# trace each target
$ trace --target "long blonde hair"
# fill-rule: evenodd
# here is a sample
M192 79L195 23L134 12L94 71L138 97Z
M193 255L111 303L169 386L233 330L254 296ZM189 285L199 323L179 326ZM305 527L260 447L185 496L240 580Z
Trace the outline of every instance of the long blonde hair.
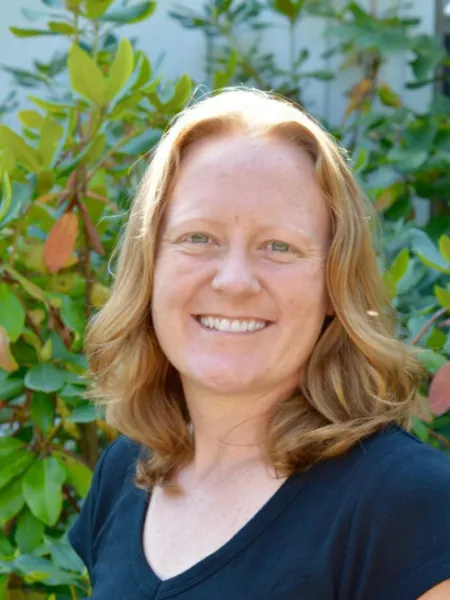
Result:
M137 484L150 490L155 485L169 485L178 470L192 460L195 445L189 426L189 417L179 377L162 352L153 328L150 309L159 229L172 188L187 148L199 139L235 131L260 136L280 136L307 150L315 162L317 179L328 205L333 225L333 238L327 259L326 280L335 315L326 321L322 333L307 362L299 389L294 395L280 402L270 422L266 443L267 457L278 473L285 476L307 468L318 461L341 454L363 438L390 423L408 424L422 370L412 350L394 336L394 319L378 266L371 233L375 216L351 173L345 153L316 122L298 107L271 94L254 90L230 89L202 100L178 115L157 146L133 203L121 243L116 274L111 296L90 324L86 338L86 348L93 385L90 395L106 405L106 418L113 427L151 450L148 457L140 462L137 474Z

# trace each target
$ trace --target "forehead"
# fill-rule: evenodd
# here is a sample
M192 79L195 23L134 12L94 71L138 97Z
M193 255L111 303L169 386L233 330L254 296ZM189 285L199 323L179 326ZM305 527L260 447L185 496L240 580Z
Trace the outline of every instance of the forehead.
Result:
M253 220L280 224L283 220L292 225L292 219L302 220L302 225L320 229L327 228L329 218L326 203L316 177L314 161L308 153L288 140L272 137L260 138L234 134L201 140L190 147L183 158L167 209L168 221L183 217L201 218L206 216L223 220L245 220L246 215Z

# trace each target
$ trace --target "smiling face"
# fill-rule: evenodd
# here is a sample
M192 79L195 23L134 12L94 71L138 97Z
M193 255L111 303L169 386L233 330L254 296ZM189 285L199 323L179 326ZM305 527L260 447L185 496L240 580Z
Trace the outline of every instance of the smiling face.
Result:
M235 395L277 393L281 396L299 385L301 368L313 350L329 308L325 282L325 260L331 237L331 225L325 201L315 177L312 157L292 143L278 138L256 138L237 134L201 140L191 147L183 161L165 216L156 260L152 304L152 314L155 331L163 352L180 374L184 388L194 393L196 389L216 394Z

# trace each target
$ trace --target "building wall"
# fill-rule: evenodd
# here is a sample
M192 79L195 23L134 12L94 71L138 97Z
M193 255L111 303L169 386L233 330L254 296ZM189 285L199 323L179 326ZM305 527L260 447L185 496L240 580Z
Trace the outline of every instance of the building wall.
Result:
M202 34L194 30L185 30L174 20L168 16L168 11L183 2L170 0L159 0L157 10L149 20L132 26L122 28L122 35L136 37L139 41L139 46L155 61L163 55L163 71L168 78L176 77L185 72L198 81L202 80L205 46ZM39 27L39 20L32 24L22 16L21 9L35 10L46 10L45 6L37 0L0 0L0 64L23 68L30 67L34 58L46 60L58 49L64 50L66 39L57 37L27 38L16 38L8 31L8 26ZM304 99L306 106L316 114L335 124L341 119L346 103L345 92L357 77L355 71L347 70L339 73L337 80L332 82L312 81L305 90ZM335 58L326 61L319 56L333 42L327 34L325 20L310 17L299 24L296 37L298 48L307 47L312 55L307 68L339 70L339 61ZM408 79L408 57L403 54L393 59L384 69L382 76L410 105L418 110L425 109L431 96L431 89L413 91L405 89L405 83ZM264 48L275 52L280 65L287 65L289 52L287 38L281 17L264 36ZM421 17L420 32L429 33L435 32L436 12L436 0L411 0L405 14ZM399 5L399 0L364 0L364 4L376 7L380 14L384 9ZM11 76L0 70L0 100L4 98L11 86ZM184 4L195 10L201 7L204 0L190 0Z

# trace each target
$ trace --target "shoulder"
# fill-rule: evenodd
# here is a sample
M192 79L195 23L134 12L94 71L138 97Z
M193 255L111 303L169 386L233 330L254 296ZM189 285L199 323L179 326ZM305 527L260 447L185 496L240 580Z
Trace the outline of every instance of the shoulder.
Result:
M140 445L127 437L121 435L107 447L101 456L95 470L94 477L99 488L102 490L120 487L126 482L133 478L137 459L140 455L141 449Z
M440 451L421 441L400 427L393 426L373 436L362 442L357 452L360 469L367 473L363 488L371 494L391 496L401 492L402 495L413 491L427 495L441 489L445 493L445 497L450 500L450 459Z
M101 470L112 468L121 471L125 470L136 460L140 453L140 445L136 442L127 437L121 435L109 445L102 454L100 460L102 463Z
M399 427L391 427L386 430L368 438L352 451L353 468L349 470L347 484L351 486L353 494L351 522L346 541L346 563L341 581L345 594L341 597L369 600L381 598L388 600L396 600L400 598L418 598L434 585L450 577L450 545L448 538L450 523L450 460L441 452L422 442Z
M428 543L430 536L437 540L442 529L447 531L450 524L450 459L442 452L424 443L400 428L393 428L366 441L359 451L359 469L353 485L357 492L352 520L357 529L376 538L392 541L392 537L401 536L405 545L411 544ZM414 525L420 522L420 528Z

